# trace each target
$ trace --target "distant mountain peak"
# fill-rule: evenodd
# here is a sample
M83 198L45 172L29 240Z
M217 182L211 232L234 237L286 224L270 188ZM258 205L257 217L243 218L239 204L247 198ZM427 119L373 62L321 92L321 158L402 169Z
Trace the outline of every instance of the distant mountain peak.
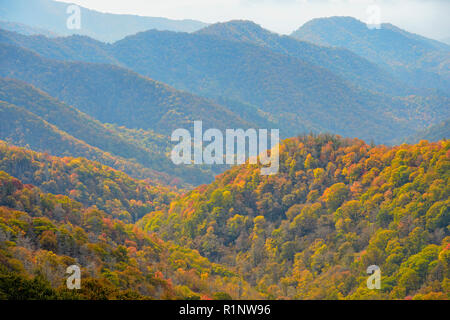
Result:
M315 18L306 23L309 23L322 21L326 21L345 22L358 23L362 23L360 20L354 17L350 16L332 16L330 17L325 17Z
M246 41L259 42L258 39L265 39L273 36L277 34L275 34L252 21L246 20L233 20L226 22L213 24L206 27L196 32L198 34L217 36L223 39L231 40Z
M401 80L411 87L431 89L437 88L448 93L450 80L449 73L450 46L440 42L402 29L389 23L383 23L380 30L371 29L367 27L365 23L350 17L331 17L311 20L294 32L291 36L297 39L324 46L348 49L394 74Z
M213 29L219 27L229 27L242 28L246 28L250 27L258 29L263 29L260 25L250 20L246 20L234 19L236 20L232 20L225 22L220 22L212 24L196 32L200 32L202 30L209 29Z
M305 27L317 25L333 25L337 24L343 26L364 27L367 25L363 22L353 17L349 16L333 16L331 17L327 17L315 18L305 23L300 29Z
M323 45L333 45L329 40L327 34L335 34L340 33L341 35L334 40L338 43L345 37L350 35L353 37L369 36L371 34L376 34L378 29L372 29L368 28L366 23L353 17L347 16L335 16L331 17L316 18L307 22L290 35L300 40L304 40ZM393 32L389 37L401 36L408 39L425 43L432 48L443 50L447 50L450 48L445 44L435 40L429 39L420 35L412 33L390 23L381 23L380 28L386 32ZM375 40L383 39L381 37Z

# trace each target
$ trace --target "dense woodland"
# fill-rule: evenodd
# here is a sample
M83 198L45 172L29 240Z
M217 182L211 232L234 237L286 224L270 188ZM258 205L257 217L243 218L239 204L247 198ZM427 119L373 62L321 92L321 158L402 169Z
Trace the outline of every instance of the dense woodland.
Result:
M6 144L0 142L0 169L18 178L24 183L34 185L49 193L66 195L88 207L94 206L106 212L113 217L130 223L135 222L148 212L168 205L175 194L173 189L159 185L153 185L131 178L124 173L105 166L97 162L93 162L82 158L74 158L70 157L60 158L15 147L10 147Z
M239 274L224 266L211 262L196 251L170 242L164 242L156 236L141 230L132 222L147 211L164 208L171 194L166 188L157 189L128 177L122 173L82 159L59 159L45 155L40 155L17 148L6 149L2 146L2 159L0 177L0 299L205 299L256 298L260 295L245 282ZM82 290L72 292L66 288L66 267L76 264L82 267ZM14 172L52 192L44 193L41 189L30 184L25 184L1 170Z
M398 147L370 146L359 140L342 139L334 136L321 135L317 137L308 136L286 140L281 149L279 174L272 177L261 177L257 168L253 166L236 167L220 176L212 185L200 187L172 203L168 211L163 210L149 214L138 223L145 230L159 234L164 239L170 239L197 250L212 261L232 266L241 274L266 298L328 299L359 298L399 299L414 298L448 298L450 293L449 281L450 233L449 185L450 171L450 143L446 141L431 143L424 141L415 146L403 145ZM379 265L383 279L382 291L368 290L366 286L366 268L371 265Z
M0 174L0 216L1 258L0 294L3 298L122 299L212 299L235 298L298 299L448 299L450 267L450 213L449 204L450 142L444 141L395 147L371 146L359 141L328 135L288 138L281 147L280 174L267 177L261 176L256 165L237 166L217 177L216 181L185 194L160 186L151 186L105 166L83 159L53 157L2 144ZM73 264L81 264L84 275L89 275L81 291L72 292L65 289L65 268ZM382 274L382 290L368 290L366 268L374 264L380 266Z

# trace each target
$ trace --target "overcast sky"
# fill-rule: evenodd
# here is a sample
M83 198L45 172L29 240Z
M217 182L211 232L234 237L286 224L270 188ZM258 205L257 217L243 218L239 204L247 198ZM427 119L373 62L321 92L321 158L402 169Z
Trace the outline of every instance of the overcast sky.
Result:
M251 20L270 30L284 34L290 33L309 20L317 17L338 16L352 16L364 21L369 20L368 7L375 4L380 8L382 22L389 22L409 31L433 38L440 39L450 37L450 0L59 0L65 2L75 3L82 6L104 12L134 14L157 17L165 17L175 19L193 19L211 23L240 19Z

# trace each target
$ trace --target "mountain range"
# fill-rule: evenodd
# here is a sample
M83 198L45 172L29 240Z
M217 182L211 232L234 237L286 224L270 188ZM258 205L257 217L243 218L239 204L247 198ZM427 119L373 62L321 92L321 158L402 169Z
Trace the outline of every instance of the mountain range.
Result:
M274 33L250 21L237 20L209 25L195 21L108 14L81 8L81 30L67 30L68 4L47 0L0 1L0 210L0 299L184 299L189 300L278 299L449 299L450 257L450 224L449 195L450 163L449 122L450 117L449 46L384 23L379 30L370 30L360 21L347 17L320 18L307 23L288 37ZM174 165L170 158L172 148L171 133L178 128L192 130L194 121L202 120L204 129L280 129L279 172L270 176L260 175L261 165L247 163L235 166L205 165ZM73 291L66 289L66 268L78 264L83 274L82 289ZM382 289L370 291L367 286L367 267L377 265L382 273Z
M270 48L249 42L230 40L211 35L150 31L132 36L111 45L102 43L89 38L76 36L55 39L21 36L3 30L0 36L0 42L26 47L48 58L66 61L80 60L89 62L113 64L131 69L140 74L171 85L179 90L188 91L214 101L248 124L281 128L284 137L311 131L319 132L324 131L334 132L347 136L357 136L379 142L389 142L393 135L404 136L412 134L411 125L425 128L440 113L449 111L438 107L447 104L449 98L435 93L425 99L411 95L401 98L385 93L396 89L392 81L378 92L357 86L344 79L341 71L339 75L321 66L311 58L307 61L296 57L294 53L282 54ZM356 58L358 64L379 71L369 82L383 83L382 79L392 79L388 74L369 62ZM315 56L336 57L328 49L310 45L304 46L314 48ZM330 65L336 65L341 61L340 70L346 69L347 60L343 53L339 59L328 59ZM293 44L300 43L293 52L301 52L302 41L290 40ZM67 103L77 105L78 101L56 96ZM397 94L405 94L407 89L398 84ZM16 70L9 70L1 75L5 77ZM351 57L355 55L344 50L345 54ZM108 122L115 122L110 119L99 119ZM86 107L78 106L87 113ZM354 77L365 77L362 73ZM21 80L28 81L25 75ZM238 74L233 70L242 70ZM89 103L96 99L89 98Z
M204 169L184 166L180 167L173 165L169 158L171 145L166 136L157 134L150 130L132 130L119 125L106 125L73 107L67 105L44 92L28 84L18 80L0 78L0 96L2 116L0 120L1 138L19 146L27 146L34 150L60 156L70 156L82 157L101 162L141 179L148 178L158 181L171 184L198 184L210 181L213 174L209 169Z
M62 2L47 0L0 0L0 20L19 23L46 30L61 35L68 35L75 34L86 35L105 42L114 42L128 35L151 29L190 32L198 30L208 24L199 21L191 20L173 20L165 18L118 14L105 13L78 6L80 14L80 29L68 29L67 22L73 12L68 13L68 9L71 4Z
M237 20L224 23L217 23L204 28L195 33L214 36L220 39L252 43L269 49L275 52L295 57L303 60L315 65L324 67L344 79L356 86L366 89L394 95L404 94L408 94L408 88L400 81L395 81L395 76L349 50L343 48L319 46L306 41L299 41L293 37L280 35L273 33L250 21L241 21Z
M390 71L410 86L421 88L436 88L449 94L450 80L450 46L444 43L407 32L390 24L382 24L380 29L370 29L362 21L349 17L334 17L328 18L315 19L305 24L290 36L317 44L333 47L346 48Z
M0 21L0 28L6 30L19 33L19 34L30 35L43 35L49 37L56 37L59 35L57 34L41 28L31 27L25 24L15 22L5 21Z

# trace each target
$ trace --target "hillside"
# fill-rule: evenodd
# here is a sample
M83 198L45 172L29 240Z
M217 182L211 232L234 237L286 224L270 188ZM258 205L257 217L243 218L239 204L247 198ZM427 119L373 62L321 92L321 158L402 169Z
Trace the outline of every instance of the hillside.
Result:
M220 265L212 263L194 251L161 241L155 236L150 236L140 231L132 225L116 219L109 214L94 207L88 208L64 195L55 195L42 192L39 188L25 184L0 170L0 298L16 300L40 299L112 300L161 299L209 299L238 298L241 291L244 299L259 297L238 275ZM82 269L82 290L68 290L65 284L67 267L76 264Z
M14 32L25 35L43 35L49 37L55 37L59 36L57 34L44 29L32 27L29 26L21 23L6 21L0 21L0 28L6 30Z
M175 189L164 187L150 180L146 182L134 179L122 172L96 162L82 158L66 157L62 158L43 153L39 153L26 149L11 146L0 140L0 170L17 177L26 184L32 184L49 193L66 195L87 207L95 206L104 211L114 218L122 220L128 223L133 223L139 219L145 214L155 209L159 210L170 203L170 199L174 196Z
M297 30L291 36L301 40L327 46L346 48L363 57L389 70L411 86L422 88L439 88L448 94L450 86L450 46L440 42L409 33L390 24L382 24L381 29L370 29L362 22L350 17L332 17L315 19L305 24Z
M332 72L294 57L276 53L271 50L245 42L227 41L211 36L164 32L148 31L124 39L113 45L114 56L129 68L145 75L149 75L179 89L190 91L200 95L215 98L223 97L252 105L265 112L269 113L282 130L283 136L291 136L302 132L317 131L337 132L346 136L357 136L386 142L389 133L400 135L409 129L387 114L394 108L390 99L354 88ZM130 51L135 53L131 59Z
M151 319L162 310L164 318L196 319L233 317L282 319L281 311L292 314L303 310L296 300L443 300L450 299L450 45L383 22L378 29L352 17L329 17L329 13L365 11L375 19L380 8L350 1L248 0L224 1L148 1L58 0L0 0L0 300L155 300L139 304ZM448 5L431 1L411 6L404 3L386 4L382 20L391 19L422 33L445 37L445 9ZM316 17L289 35L275 33L250 20L224 20L228 18L254 19L276 30L285 30L311 13ZM129 317L136 310L131 306L118 307ZM210 23L173 17L202 17ZM70 281L79 278L81 286L73 288ZM317 309L338 314L340 308ZM27 310L38 314L34 305Z
M65 61L78 60L110 63L115 61L139 73L170 84L179 89L189 91L212 99L242 119L245 127L281 128L282 136L286 137L305 132L333 132L348 136L355 136L379 142L391 142L395 139L411 135L415 128L424 128L439 121L450 110L439 107L448 104L448 98L434 94L432 100L425 97L399 99L373 92L376 86L368 91L357 88L332 72L307 61L288 55L275 52L269 48L246 42L230 41L207 35L150 31L133 36L109 46L91 39L79 37L51 39L40 37L26 37L3 31L0 35L0 42L26 47L46 57ZM78 97L65 101L80 107ZM335 55L330 53L324 61L347 60L331 58ZM14 77L20 77L22 72L11 70L7 74L15 73ZM121 120L120 125L142 128L131 123L127 124ZM161 129L175 127L161 123ZM100 118L101 121L114 122L111 118ZM386 87L396 87L387 80ZM343 62L335 64L345 69ZM323 54L322 49L316 54ZM153 128L157 133L160 128ZM296 43L304 43L290 39Z
M93 63L120 64L110 53L110 45L86 36L79 35L75 35L64 37L50 38L40 35L29 36L1 29L0 30L0 42L32 50L42 56L46 58L61 60L90 62Z
M285 140L280 149L280 171L277 176L263 177L256 166L238 166L226 172L210 185L201 187L174 201L168 210L151 213L138 223L145 230L158 233L162 238L196 249L211 260L235 268L266 298L325 299L449 299L450 253L450 212L449 208L450 146L448 141L394 147L370 146L357 139L350 140L328 135L307 136ZM382 274L382 289L373 291L366 288L367 268L370 264L379 266Z
M63 62L44 58L30 51L18 47L7 45L0 45L0 56L3 62L0 66L0 76L11 77L27 82L68 104L75 106L81 111L104 123L111 123L125 126L129 128L139 128L152 130L158 133L164 133L168 135L177 128L190 128L193 121L199 120L199 115L208 115L204 120L205 127L224 128L243 128L251 126L226 109L208 100L183 92L178 91L168 86L137 74L129 70L110 65L75 62Z
M125 172L135 177L142 179L149 179L165 185L171 184L178 185L183 185L187 183L177 178L145 167L135 161L112 155L88 144L70 135L36 115L23 108L0 101L0 113L2 117L0 121L0 137L10 143L19 146L25 147L60 156L64 156L85 157L92 160Z
M193 20L173 20L165 18L155 17L147 17L135 15L124 15L105 13L92 10L80 6L81 28L72 30L67 28L67 19L71 16L66 12L70 4L66 3L49 0L0 0L0 20L16 22L48 30L61 35L80 34L89 36L107 42L113 42L135 33L151 29L190 32L198 30L208 24Z
M426 129L418 132L410 137L406 139L406 142L412 144L417 143L422 140L434 141L438 141L444 139L450 139L450 119L441 122Z
M30 146L33 150L50 153L59 156L68 156L83 157L100 162L126 172L137 178L151 178L167 184L198 184L210 182L214 174L208 170L185 166L175 166L168 157L171 148L169 137L155 134L151 131L144 131L141 137L133 137L124 133L125 129L109 125L107 126L74 108L63 103L32 86L17 80L0 78L0 100L15 106L13 109L9 108L9 113L0 118L1 129L0 138L19 146ZM6 112L4 104L1 109ZM128 161L127 167L122 166Z
M312 64L326 68L356 86L371 90L393 95L404 95L411 91L402 83L395 79L395 75L389 73L375 64L365 59L346 49L320 46L288 36L282 36L264 29L260 26L250 21L244 21L236 20L234 21L214 24L206 27L196 32L196 34L201 34L215 36L221 39L252 43L258 45L268 48L275 52L288 55L299 58Z

